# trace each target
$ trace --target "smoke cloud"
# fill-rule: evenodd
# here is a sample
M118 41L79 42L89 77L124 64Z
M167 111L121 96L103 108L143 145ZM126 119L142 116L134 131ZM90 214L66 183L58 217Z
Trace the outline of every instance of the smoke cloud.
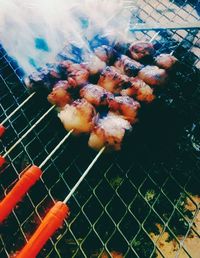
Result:
M117 41L127 38L128 32L128 28L131 14L130 9L126 8L126 0L30 0L0 0L0 42L8 53L8 54L14 58L27 74L31 73L39 67L51 62L55 62L56 55L65 47L70 58L83 58L87 60L92 54L92 48L98 44L108 42L112 44Z

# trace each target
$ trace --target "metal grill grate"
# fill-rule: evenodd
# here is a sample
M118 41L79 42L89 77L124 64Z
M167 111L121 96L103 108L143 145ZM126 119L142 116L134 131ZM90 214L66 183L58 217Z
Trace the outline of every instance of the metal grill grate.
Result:
M197 30L180 31L162 31L154 42L158 52L170 52L174 49L174 55L181 60L180 72L173 75L171 82L152 106L145 107L140 115L140 122L136 127L133 136L125 146L122 152L103 156L95 165L89 175L69 202L71 217L46 245L39 257L105 257L105 251L110 257L112 250L122 253L124 257L138 258L161 257L167 257L162 249L159 241L168 233L177 249L173 257L183 248L184 257L192 257L192 251L188 249L185 239L192 233L199 238L200 234L199 230L194 223L200 211L198 202L195 202L194 196L199 195L199 178L198 173L200 164L197 140L199 136L200 124L198 113L200 109L200 74L198 69L200 65L200 36ZM20 249L39 224L41 219L55 200L63 200L95 155L93 151L85 148L86 139L69 139L45 167L42 179L29 192L23 201L19 204L6 222L1 228L0 245L0 257L4 258ZM28 135L9 157L10 162L0 176L0 193L1 199L18 177L20 172L30 163L40 164L66 133L54 113L50 113L47 118ZM185 20L190 22L199 21L197 1L152 1L140 0L136 1L127 1L134 12L133 22L163 22L172 21L181 22ZM28 92L20 79L22 74L16 63L12 61L1 47L0 52L0 122L9 114L28 96ZM50 107L40 96L34 96L32 100L6 124L8 130L0 145L1 150L6 150ZM152 31L134 32L134 37L148 40L156 33ZM195 208L190 213L185 207L186 200L190 200ZM157 238L151 239L152 231ZM159 232L158 223L163 230Z

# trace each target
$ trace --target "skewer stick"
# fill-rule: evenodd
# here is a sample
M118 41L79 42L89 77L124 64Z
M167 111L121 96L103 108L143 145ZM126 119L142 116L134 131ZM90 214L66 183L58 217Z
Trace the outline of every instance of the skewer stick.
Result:
M157 34L156 32L152 38L151 38L149 42L151 43L159 34L161 32L157 32Z
M149 42L151 43L160 33L160 31L158 32L156 32L152 38L151 38ZM172 50L170 53L170 55L174 55L173 54L175 50Z
M66 204L71 197L79 186L84 179L87 175L96 162L104 151L106 147L105 146L101 148L101 149L93 160L83 174L71 190L70 192L64 200L64 201L62 202Z
M0 138L5 132L6 128L4 126L5 123L23 106L35 95L35 92L34 92L26 98L14 111L10 113L11 114L7 116L0 124Z
M46 111L37 121L29 130L27 130L25 134L19 139L17 141L13 146L6 151L6 153L0 156L0 167L4 165L6 161L6 159L5 159L12 151L29 133L46 117L54 108L56 106L54 105Z
M98 153L78 181L64 200L63 202L59 201L54 204L54 205L47 214L42 221L40 225L36 231L30 239L25 246L17 256L17 258L35 258L49 239L55 232L56 230L62 226L64 219L68 218L70 213L69 208L66 204L71 197L84 179L87 175L98 159L104 151L106 147L103 147Z
M68 138L71 134L73 131L72 129L59 143L52 151L47 157L40 165L40 166L33 165L31 166L23 173L18 181L12 189L0 203L0 223L4 221L12 211L18 202L20 202L24 196L30 189L40 178L42 174L42 170L41 169L46 163L60 147Z
M54 149L46 158L38 167L41 168L43 167L54 154L66 140L67 140L74 130L73 129L69 131L66 135Z

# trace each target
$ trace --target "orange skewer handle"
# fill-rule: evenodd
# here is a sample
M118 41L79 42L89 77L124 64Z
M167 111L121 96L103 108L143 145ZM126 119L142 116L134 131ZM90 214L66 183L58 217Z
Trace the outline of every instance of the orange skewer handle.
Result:
M27 169L19 180L12 189L0 203L0 223L4 221L11 212L13 208L15 208L16 205L23 197L28 191L39 179L42 173L41 169L38 167L34 165Z
M6 130L4 126L0 124L0 137L2 137L5 132L5 130Z
M56 230L62 226L64 219L67 219L69 215L69 209L67 205L60 201L58 201L50 210L47 214L34 234L30 239L25 246L17 256L16 258L28 258L26 257L32 258L36 258L36 257L42 248L49 239L54 233Z
M6 163L6 159L2 156L0 156L0 168Z

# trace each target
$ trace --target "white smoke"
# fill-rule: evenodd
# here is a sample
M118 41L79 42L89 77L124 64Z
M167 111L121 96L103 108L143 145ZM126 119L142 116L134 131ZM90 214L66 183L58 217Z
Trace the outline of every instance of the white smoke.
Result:
M3 46L10 56L16 59L19 64L28 75L37 68L55 60L56 54L62 50L65 45L73 45L79 48L87 55L91 53L89 42L97 35L103 36L108 38L110 42L121 39L127 36L128 27L131 14L129 10L125 8L126 4L126 0L0 0L0 41Z

